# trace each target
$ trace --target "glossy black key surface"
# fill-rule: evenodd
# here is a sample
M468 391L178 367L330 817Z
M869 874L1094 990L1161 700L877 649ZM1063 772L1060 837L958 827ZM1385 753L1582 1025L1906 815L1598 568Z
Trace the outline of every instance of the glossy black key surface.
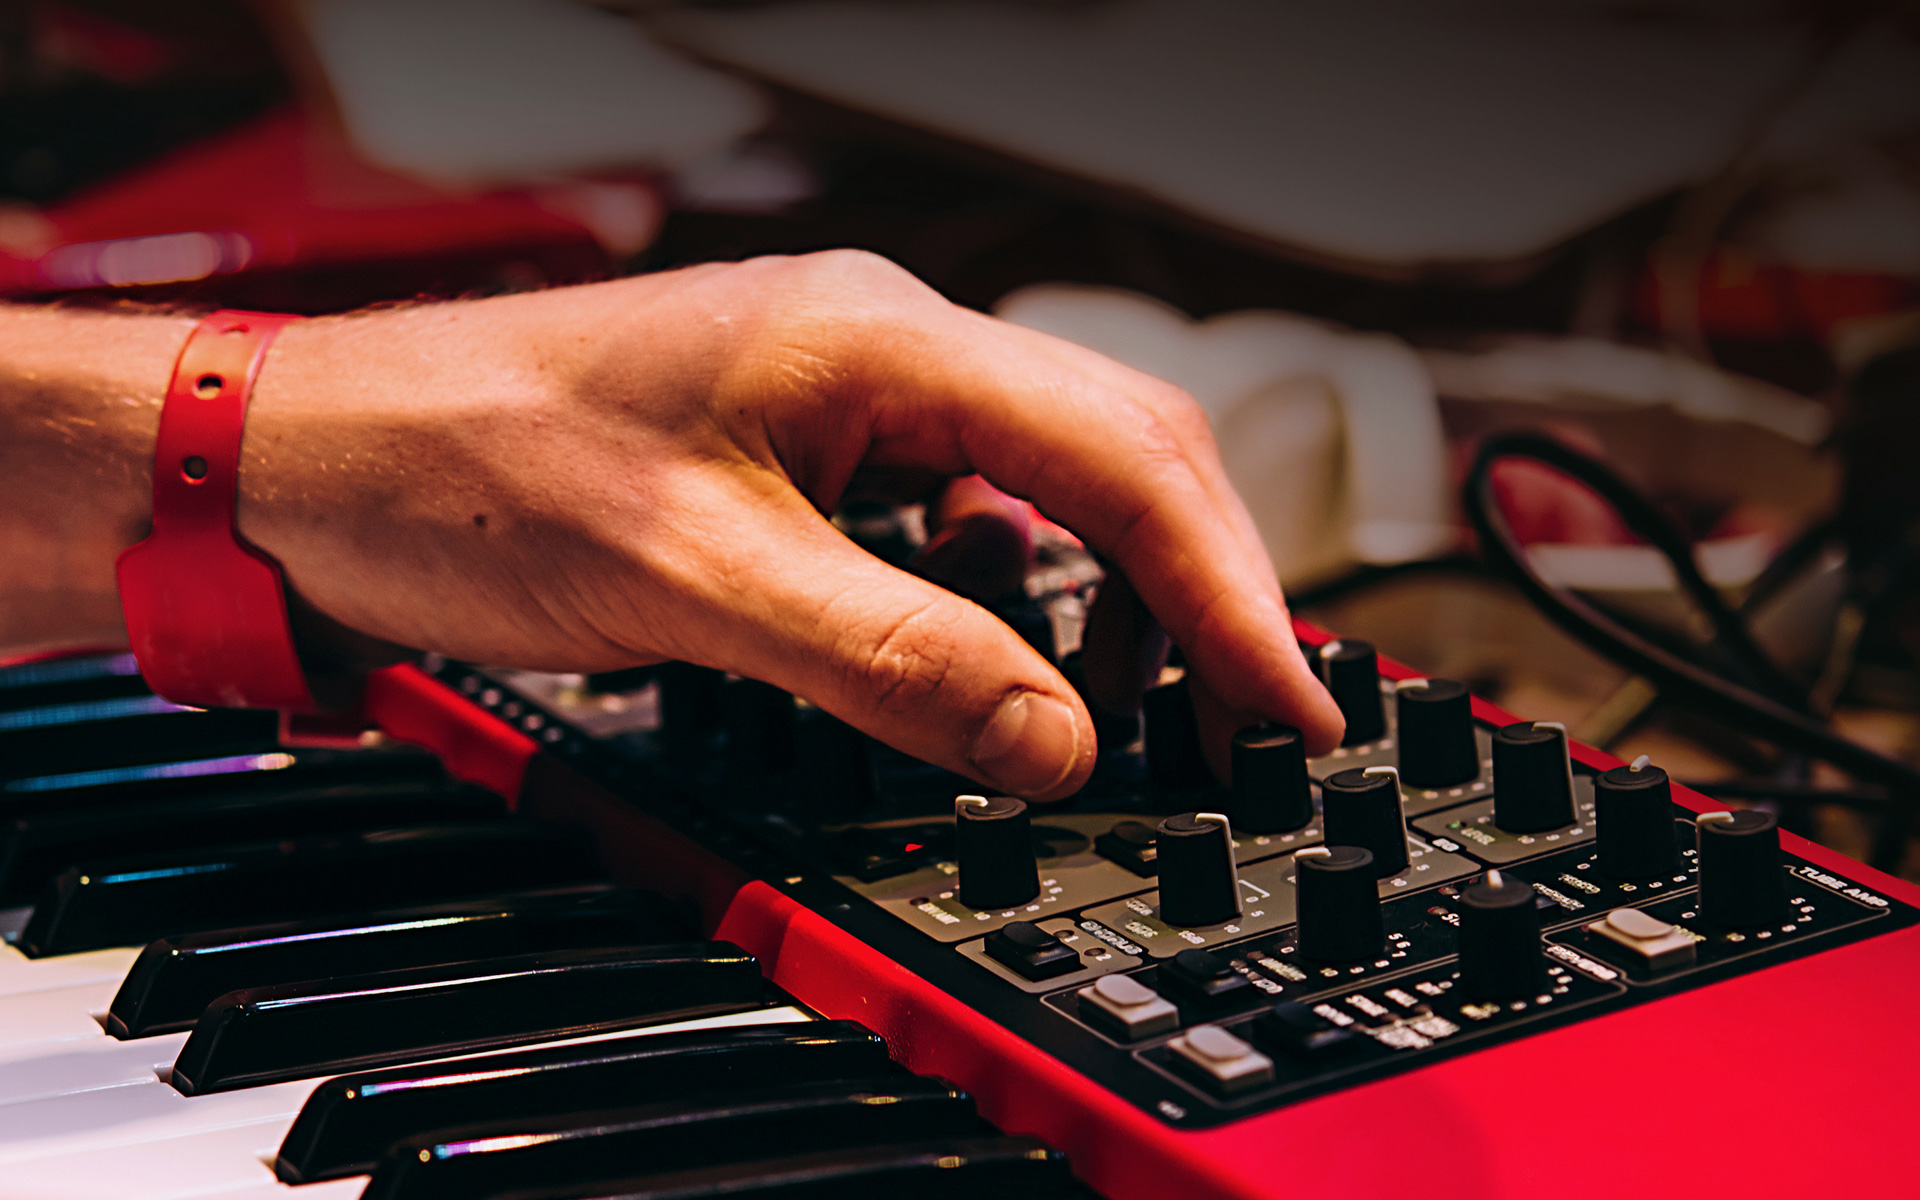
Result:
M630 1107L542 1119L521 1118L445 1130L395 1143L377 1164L362 1200L453 1200L508 1188L616 1178L640 1165L658 1173L731 1163L746 1155L769 1157L927 1137L964 1136L981 1130L971 1097L941 1080L908 1077L760 1089L692 1103Z
M445 781L449 778L435 757L416 748L395 746L369 750L283 749L199 759L180 759L129 766L82 770L8 780L0 785L0 819L100 807L168 802L227 794L283 795L310 789L355 785L397 785L410 782Z
M595 874L589 849L578 837L522 821L477 821L446 825L417 826L212 848L191 853L131 856L70 867L43 889L16 946L31 957L147 942L160 937L232 926L237 918L267 922L300 920L590 880Z
M693 935L660 899L606 886L590 885L375 913L350 921L300 922L190 934L151 942L136 961L109 1007L107 1032L118 1039L136 1038L191 1028L209 1003L232 990L565 949L628 946L678 940Z
M688 1171L624 1177L589 1184L559 1183L522 1189L488 1190L471 1193L475 1200L686 1200L722 1196L744 1200L850 1200L854 1198L910 1197L914 1200L1084 1200L1086 1193L1072 1180L1066 1156L1035 1139L979 1137L917 1141L746 1161Z
M890 1064L884 1040L855 1023L831 1021L636 1035L575 1046L544 1048L334 1078L321 1083L310 1096L280 1147L274 1170L283 1183L300 1183L367 1173L391 1144L441 1128L515 1118L539 1118L596 1109L687 1100L715 1092L884 1076Z
M47 659L0 668L0 712L150 693L131 653Z
M266 788L174 800L41 812L0 822L0 908L30 903L47 882L74 863L260 840L408 825L506 817L505 800L483 788L446 781L409 781L388 785L346 785L280 794Z
M767 994L754 957L728 943L696 943L619 949L574 950L236 991L217 999L203 1013L172 1068L170 1082L178 1091L191 1095L475 1052L536 1041L578 1037L661 1021L749 1010L763 1006Z
M198 710L177 706L153 695L135 695L48 705L0 712L0 781L150 763L278 750L278 715L272 711L231 709Z

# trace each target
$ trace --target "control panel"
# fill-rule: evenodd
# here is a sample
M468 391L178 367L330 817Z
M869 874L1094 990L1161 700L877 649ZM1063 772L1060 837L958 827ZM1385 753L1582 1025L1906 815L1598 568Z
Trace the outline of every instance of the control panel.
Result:
M1252 726L1233 737L1231 788L1206 771L1184 683L1174 670L1146 697L1140 722L1105 722L1100 763L1086 789L1059 805L1033 806L895 753L774 688L680 665L611 681L482 671L453 663L431 664L445 682L533 734L562 760L775 886L880 952L1168 1125L1203 1128L1918 922L1920 911L1785 850L1773 815L1759 810L1698 812L1677 801L1667 772L1646 759L1604 770L1583 763L1558 724L1478 718L1466 686L1446 679L1383 679L1373 646L1349 638L1307 648L1348 722L1345 745L1310 759L1296 729Z

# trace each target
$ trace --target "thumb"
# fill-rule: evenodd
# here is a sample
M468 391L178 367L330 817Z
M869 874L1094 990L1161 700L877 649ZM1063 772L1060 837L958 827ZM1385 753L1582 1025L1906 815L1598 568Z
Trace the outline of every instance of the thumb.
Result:
M1089 714L1065 678L1017 634L979 605L880 561L850 542L811 508L796 505L790 520L761 522L753 543L734 544L727 597L718 600L731 628L717 629L727 653L701 655L701 659L791 690L891 746L1010 794L1038 801L1063 798L1082 786L1095 764L1095 736Z

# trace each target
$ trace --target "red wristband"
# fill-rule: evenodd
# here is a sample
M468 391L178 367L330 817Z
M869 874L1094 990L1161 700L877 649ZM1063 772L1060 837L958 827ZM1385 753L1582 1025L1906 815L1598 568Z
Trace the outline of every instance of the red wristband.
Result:
M279 564L239 536L235 520L238 465L245 414L254 379L275 335L293 316L221 310L201 321L183 347L165 397L156 445L152 534L118 557L118 586L132 648L149 687L173 702L200 707L255 707L310 712L316 708L294 648Z

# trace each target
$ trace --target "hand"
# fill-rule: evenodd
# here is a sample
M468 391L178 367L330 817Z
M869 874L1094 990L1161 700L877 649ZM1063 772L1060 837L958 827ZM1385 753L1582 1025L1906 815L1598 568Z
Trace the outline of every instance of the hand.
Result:
M977 474L1077 533L1116 566L1091 623L1088 673L1115 708L1138 702L1143 644L1157 632L1137 603L1184 649L1203 732L1219 768L1233 728L1267 718L1300 725L1316 752L1337 742L1342 718L1299 654L1273 571L1249 518L1224 477L1204 416L1185 393L1088 351L951 305L899 269L864 253L839 252L708 266L590 286L309 321L283 331L260 374L242 451L241 532L277 559L305 603L366 636L463 659L557 671L597 671L680 658L785 687L896 747L1010 793L1046 801L1077 790L1093 767L1094 729L1078 695L1047 661L974 602L867 556L823 517L850 493L926 497L942 480Z

